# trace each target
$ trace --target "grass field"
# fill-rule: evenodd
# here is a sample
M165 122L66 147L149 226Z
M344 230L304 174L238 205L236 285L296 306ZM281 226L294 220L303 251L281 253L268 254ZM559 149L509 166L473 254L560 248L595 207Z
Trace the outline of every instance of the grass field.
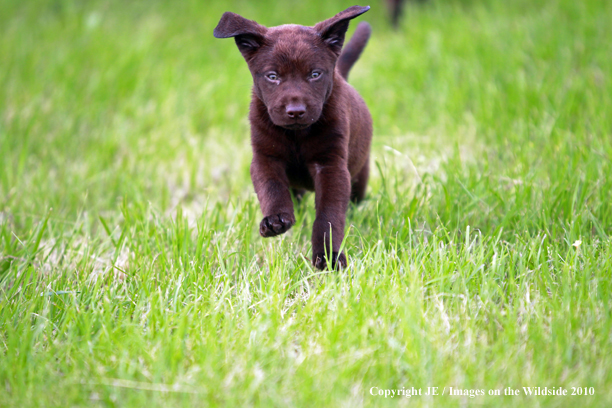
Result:
M372 174L366 202L349 210L345 244L350 266L341 272L312 270L310 232L315 213L312 193L296 210L297 224L281 238L261 239L257 230L261 215L249 176L250 149L247 113L252 78L233 41L213 39L212 31L223 11L231 10L269 26L290 22L311 25L356 3L342 0L297 2L251 1L0 1L0 407L150 407L202 406L357 407L363 406L612 407L612 2L604 0L438 0L410 4L397 32L389 26L383 0L371 0L372 10L360 18L373 24L373 39L351 74L351 82L367 101L374 119ZM385 398L378 390L438 387L441 395ZM522 387L564 387L568 396L526 396ZM485 396L449 396L449 388L484 391ZM519 395L504 396L505 388L519 389ZM571 395L573 386L593 395Z

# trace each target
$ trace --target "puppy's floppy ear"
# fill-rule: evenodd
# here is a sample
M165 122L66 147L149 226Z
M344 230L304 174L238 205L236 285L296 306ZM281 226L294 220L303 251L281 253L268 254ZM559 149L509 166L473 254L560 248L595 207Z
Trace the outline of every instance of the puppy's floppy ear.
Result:
M265 35L268 29L252 20L248 20L237 14L230 12L225 12L222 16L218 24L213 33L215 38L229 38L234 37L237 45L244 58L248 61L265 42Z
M326 45L336 54L339 56L344 42L346 32L348 28L350 20L368 11L371 7L352 6L331 18L314 25L314 30L318 32Z

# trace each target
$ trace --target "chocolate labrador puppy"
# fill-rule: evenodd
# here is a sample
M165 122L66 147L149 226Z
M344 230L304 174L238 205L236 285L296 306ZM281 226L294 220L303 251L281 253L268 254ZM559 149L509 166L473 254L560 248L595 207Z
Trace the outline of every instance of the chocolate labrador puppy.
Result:
M214 32L216 39L233 37L249 68L254 79L253 95L250 107L251 140L253 152L251 176L264 217L260 224L260 235L266 238L285 233L295 222L291 191L299 199L305 190L315 190L316 217L312 231L313 264L320 269L325 269L329 261L334 268L347 266L346 256L339 251L344 235L346 212L350 200L357 202L364 198L369 172L369 155L372 132L372 120L366 104L360 96L346 81L350 69L367 43L371 30L367 23L360 23L351 39L343 51L344 39L350 20L368 11L369 7L353 6L314 26L286 25L268 28L231 12L224 13Z

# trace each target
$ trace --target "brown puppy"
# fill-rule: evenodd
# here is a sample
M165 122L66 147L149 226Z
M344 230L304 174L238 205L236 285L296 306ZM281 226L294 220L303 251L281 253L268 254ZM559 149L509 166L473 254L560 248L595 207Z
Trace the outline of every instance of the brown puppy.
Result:
M250 110L251 136L253 152L251 175L264 217L260 224L260 234L266 238L285 233L295 222L291 190L298 198L306 190L315 190L316 216L312 232L313 262L318 269L326 269L328 259L333 267L345 267L347 261L340 248L344 235L345 220L349 199L357 202L364 198L369 172L369 154L372 131L371 116L362 98L346 81L350 68L360 55L370 35L370 25L361 22L348 45L342 50L344 39L350 20L368 11L369 7L354 6L312 27L289 25L268 28L230 12L224 13L213 35L218 38L233 37L248 65L254 79L253 94Z

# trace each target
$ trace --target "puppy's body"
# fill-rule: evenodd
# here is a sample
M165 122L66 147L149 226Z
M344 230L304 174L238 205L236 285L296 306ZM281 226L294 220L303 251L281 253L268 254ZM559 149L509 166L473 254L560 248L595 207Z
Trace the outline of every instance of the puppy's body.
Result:
M255 160L258 156L273 157L283 162L290 186L295 189L315 190L314 174L310 167L317 165L321 167L337 165L347 169L350 176L351 184L356 185L360 171L367 167L372 129L371 121L369 112L363 100L355 90L336 72L334 82L334 89L323 109L321 119L305 129L291 130L276 126L267 114L267 108L260 99L254 96L251 102L250 116L252 146ZM360 201L365 191L350 190L355 200ZM263 196L260 201L270 198L274 201L275 197ZM259 171L256 165L251 173ZM258 174L253 174L254 179L259 179Z
M265 237L278 235L288 230L295 222L290 190L315 190L316 217L312 232L313 262L320 269L326 268L326 253L333 265L346 266L346 257L338 251L344 235L345 217L349 200L359 201L364 197L368 176L368 164L372 127L371 117L363 99L345 80L352 65L358 57L369 36L369 26L365 23L360 24L353 38L341 55L344 36L350 20L369 9L355 6L313 27L290 25L267 28L232 13L225 13L215 31L217 37L235 37L238 46L248 64L254 79L253 96L250 109L251 137L253 152L251 175L264 217L260 225L260 234Z

